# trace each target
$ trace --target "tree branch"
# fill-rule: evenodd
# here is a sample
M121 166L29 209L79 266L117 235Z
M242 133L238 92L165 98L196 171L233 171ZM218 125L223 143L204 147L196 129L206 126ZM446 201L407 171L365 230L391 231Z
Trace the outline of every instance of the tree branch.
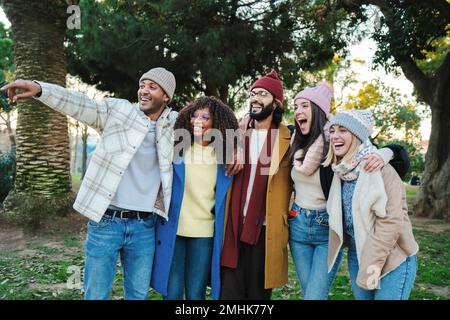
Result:
M407 79L412 82L419 94L428 104L432 105L432 94L431 85L433 81L422 72L414 61L411 56L401 55L395 52L390 52L402 70ZM386 18L392 17L392 10L386 0L342 0L343 4L351 7L365 5L374 5L378 7ZM394 29L394 26L389 22L395 19L386 19L387 25L391 33ZM396 41L395 39L390 41Z
M431 85L432 81L417 65L410 55L401 55L396 52L392 52L392 55L400 66L404 74L413 84L417 90L420 96L431 106L432 104L432 94ZM390 8L384 6L379 8L386 18L393 16ZM393 18L385 20L391 33L395 28L392 24ZM386 1L377 0L369 0L366 2L381 2L386 5ZM398 40L391 38L390 42Z
M400 56L397 54L393 54L396 61L400 66L406 78L413 83L419 94L430 106L432 103L432 92L431 87L432 79L427 76L422 72L414 61L411 57L404 56Z

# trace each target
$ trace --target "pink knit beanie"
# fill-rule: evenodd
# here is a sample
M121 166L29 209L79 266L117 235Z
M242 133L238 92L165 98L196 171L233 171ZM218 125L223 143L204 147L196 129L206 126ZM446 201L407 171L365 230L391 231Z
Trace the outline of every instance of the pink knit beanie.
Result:
M307 88L303 90L295 96L294 101L300 98L306 99L316 104L320 108L324 111L327 117L330 113L331 101L333 94L333 89L331 85L327 82L323 81L323 82L318 83L315 87Z

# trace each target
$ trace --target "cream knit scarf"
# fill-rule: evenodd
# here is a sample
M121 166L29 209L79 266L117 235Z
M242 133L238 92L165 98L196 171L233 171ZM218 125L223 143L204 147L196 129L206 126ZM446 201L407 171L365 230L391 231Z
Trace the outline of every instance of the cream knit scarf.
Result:
M359 165L363 159L363 157L367 155L376 151L377 150L375 146L374 147L368 138L364 143L360 145L357 152L354 157L353 156L349 163L341 161L339 164L332 164L332 170L337 173L342 180L346 181L350 181L354 180L358 178L361 166Z

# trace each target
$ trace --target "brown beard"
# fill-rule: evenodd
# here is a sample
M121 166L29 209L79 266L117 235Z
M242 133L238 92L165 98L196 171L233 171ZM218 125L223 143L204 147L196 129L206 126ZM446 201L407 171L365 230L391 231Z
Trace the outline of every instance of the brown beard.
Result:
M250 103L250 117L255 120L257 121L261 121L265 119L271 115L273 113L274 109L274 104L273 102L266 106L263 106L261 112L257 113L252 113L252 107Z

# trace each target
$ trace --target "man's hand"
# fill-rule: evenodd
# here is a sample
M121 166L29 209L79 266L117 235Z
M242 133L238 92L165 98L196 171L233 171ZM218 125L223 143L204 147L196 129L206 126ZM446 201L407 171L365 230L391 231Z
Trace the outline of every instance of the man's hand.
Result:
M384 161L380 155L376 153L372 153L362 157L365 161L364 167L364 170L370 173L376 171L381 170L385 165Z
M8 98L14 102L15 102L19 99L26 99L31 98L41 93L42 90L40 85L35 82L27 80L17 80L13 82L0 88L0 91L6 91L7 89ZM16 90L20 90L19 92Z
M227 168L226 172L226 176L233 176L240 172L243 169L244 159L243 151L239 148L238 147L234 154L234 159L233 163L227 164L226 167Z

